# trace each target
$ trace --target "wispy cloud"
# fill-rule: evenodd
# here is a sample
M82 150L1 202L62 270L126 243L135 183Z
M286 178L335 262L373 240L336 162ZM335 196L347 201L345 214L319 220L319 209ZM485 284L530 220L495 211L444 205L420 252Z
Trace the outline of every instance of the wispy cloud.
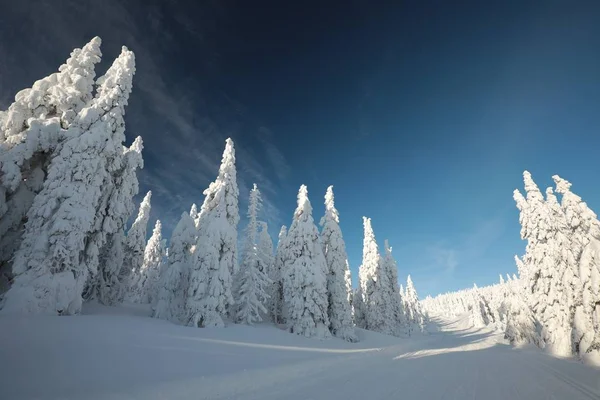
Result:
M226 137L233 137L236 143L241 199L241 213L244 217L245 197L254 181L260 186L265 198L265 213L272 224L279 224L279 212L276 205L278 189L290 169L285 158L270 139L271 133L264 123L259 123L246 106L233 99L211 82L212 74L218 74L219 53L209 38L218 18L227 18L227 8L219 2L209 2L185 7L174 0L168 8L150 1L142 13L134 4L113 0L98 2L91 0L67 0L59 3L48 0L33 0L25 3L16 3L4 12L4 17L20 23L0 25L0 32L5 39L0 44L0 100L6 103L19 90L29 86L36 80L55 71L72 50L97 35L103 39L103 62L97 71L103 71L118 54L121 45L127 45L136 54L136 77L126 116L128 141L140 134L144 140L145 169L139 174L141 191L153 190L153 217L161 218L168 229L193 202L203 202L202 192L216 176ZM193 73L179 74L178 62L195 66ZM24 82L21 87L11 87L9 79ZM35 8L35 16L28 11ZM184 41L190 48L182 48ZM181 59L171 58L176 53ZM170 12L167 18L162 11Z

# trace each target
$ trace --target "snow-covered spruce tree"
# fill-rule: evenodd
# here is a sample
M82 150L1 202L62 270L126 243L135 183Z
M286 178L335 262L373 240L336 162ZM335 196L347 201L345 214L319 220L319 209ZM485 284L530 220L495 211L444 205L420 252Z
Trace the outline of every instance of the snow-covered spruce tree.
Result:
M172 233L170 241L168 251L167 263L162 272L159 280L156 301L153 305L153 317L168 320L178 324L185 324L188 320L185 304L188 288L189 276L192 264L195 260L192 251L193 246L195 246L197 233L194 222L189 213L184 212Z
M339 223L339 215L334 203L333 186L329 186L325 196L325 213L320 222L322 227L321 240L327 265L328 314L331 333L335 336L351 342L358 341L354 328L352 318L352 311L350 302L351 290L351 284L348 280L349 274L349 267L345 245Z
M362 290L359 284L359 286L353 289L352 297L353 317L353 321L356 327L366 329L366 311L365 304L363 300Z
M263 319L271 319L270 302L272 293L275 286L275 281L270 277L275 275L275 258L273 252L273 243L270 235L268 231L268 224L263 221L259 221L259 225L258 244L257 243L259 258L259 270L264 271L269 280L269 282L265 290L268 297L265 301L264 305L267 310Z
M387 311L393 315L395 325L395 330L394 335L399 336L406 324L406 322L402 302L398 277L398 270L396 261L392 254L392 250L387 239L384 241L385 254L382 260L383 265L388 277L391 302L390 301L391 311Z
M488 318L488 314L483 298L479 292L478 288L475 283L471 292L471 306L470 323L472 327L476 328L480 328L486 326L489 322Z
M556 199L549 190L547 202L532 178L529 172L525 171L523 175L525 187L527 194L525 201L516 190L514 196L521 213L520 220L522 224L521 234L523 239L527 240L526 252L522 260L525 274L521 277L524 290L525 300L543 327L543 338L549 351L554 354L567 356L571 354L571 340L568 305L565 309L561 305L569 301L565 297L564 287L562 280L564 275L569 273L568 256L569 249L568 238L565 234L565 226L566 222L564 214L557 206Z
M18 92L13 103L0 121L0 293L4 292L2 281L6 284L12 277L11 265L14 254L20 245L27 213L33 203L34 196L41 191L48 164L54 153L58 151L59 144L67 138L67 130L76 114L91 101L95 74L95 64L100 61L100 38L95 38L81 49L75 49L68 60L60 67L58 72L35 82L32 87Z
M134 55L124 47L122 52L101 80L95 99L78 113L65 134L69 139L65 141L49 166L46 180L40 193L36 196L28 213L22 242L14 257L13 270L15 277L13 285L4 298L3 312L66 314L77 314L81 308L83 288L90 272L89 266L81 262L86 252L86 238L93 227L96 211L102 195L102 184L110 177L109 160L120 155L124 135L124 108L132 88L132 78L135 70Z
M130 270L124 267L124 254L123 249L125 241L125 226L135 208L133 197L138 194L139 186L137 175L138 169L143 168L142 150L143 146L142 139L138 136L129 148L123 147L124 154L120 166L112 176L110 181L104 183L104 191L107 195L103 210L99 209L96 214L96 240L106 240L99 253L99 271L97 280L89 282L89 286L98 300L104 305L115 305L122 302L127 289Z
M143 262L138 274L139 278L131 289L131 294L130 301L142 304L152 304L157 297L158 283L164 250L162 247L162 226L160 220L157 220L152 235L145 246Z
M363 254L363 259L362 264L359 269L359 276L364 306L365 327L369 330L391 335L395 334L397 330L397 324L395 320L393 302L397 297L393 292L392 285L389 279L390 277L382 258L379 253L370 218L363 217L364 229Z
M237 225L239 221L239 214L238 203L239 191L236 179L235 156L234 145L232 139L227 139L226 145L217 179L204 191L205 199L200 211L198 236L186 304L189 325L197 327L224 327L224 318L228 315L230 306L234 303L232 293L232 275L236 274Z
M283 268L283 290L286 313L286 321L290 332L309 337L318 337L322 338L330 336L328 315L327 284L326 272L327 266L319 238L319 234L312 216L312 208L309 200L306 185L301 185L298 195L298 205L295 211L292 223L286 237L284 250L287 254Z
M141 287L140 283L143 279L140 272L144 259L144 252L146 245L146 238L148 222L150 217L152 192L148 191L140 204L137 216L135 220L128 231L125 246L125 255L123 268L129 272L128 292L125 299L131 302L138 302L139 300L134 292L136 287Z
M541 335L542 327L534 316L531 309L524 300L522 288L518 286L510 290L509 296L507 296L502 305L506 317L505 338L509 340L511 344L516 345L531 343L541 348L545 347Z
M241 265L235 280L235 318L237 322L251 325L252 323L262 321L261 314L268 313L265 305L266 301L269 297L268 292L268 286L271 282L267 275L267 265L263 265L263 259L259 251L257 238L258 234L258 227L259 223L257 219L258 213L261 207L262 200L256 184L254 184L253 188L250 192L248 210L248 224L246 228L244 244L242 255Z
M570 190L571 183L556 175L552 177L556 184L556 191L562 195L562 201L561 208L564 213L570 236L571 263L573 271L568 271L562 278L572 314L572 325L573 353L578 355L585 360L600 365L600 223L596 215L581 198Z
M258 237L258 244L257 244L260 263L258 268L263 271L266 271L268 276L271 276L274 266L275 258L273 252L273 243L268 231L268 224L263 221L259 221L258 224L259 228Z
M278 242L273 267L269 277L273 282L271 286L270 297L268 302L269 306L268 307L271 320L277 324L285 323L283 308L284 301L283 300L283 286L282 273L285 257L284 248L285 250L284 242L287 235L287 228L285 225L281 227L278 237Z
M419 303L418 295L410 275L408 275L404 299L405 303L408 333L410 336L415 330L424 331L424 320L420 302Z

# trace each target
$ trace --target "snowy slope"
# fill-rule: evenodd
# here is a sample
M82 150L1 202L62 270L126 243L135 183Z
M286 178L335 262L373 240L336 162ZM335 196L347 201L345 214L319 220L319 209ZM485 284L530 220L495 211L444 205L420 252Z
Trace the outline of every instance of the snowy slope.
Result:
M354 344L335 339L324 340L308 339L292 335L268 325L254 327L232 326L225 329L197 329L178 326L163 321L145 317L146 311L143 307L117 308L95 306L84 310L88 315L73 317L0 317L0 359L3 367L0 376L0 399L335 399L529 399L600 399L600 371L575 362L552 358L534 349L512 349L499 336L488 331L467 329L462 321L439 321L440 331L427 336L400 339L359 330L362 342Z

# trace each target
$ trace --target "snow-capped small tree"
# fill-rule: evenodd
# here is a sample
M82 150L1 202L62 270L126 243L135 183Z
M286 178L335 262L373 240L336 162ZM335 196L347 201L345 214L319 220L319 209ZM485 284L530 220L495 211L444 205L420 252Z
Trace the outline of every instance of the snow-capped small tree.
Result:
M410 275L407 275L407 281L404 299L406 310L406 314L408 330L409 336L416 328L422 332L424 331L424 322L423 313L421 309L421 305L419 301L418 295Z
M79 112L67 130L60 134L70 138L64 142L48 167L48 174L40 193L36 196L28 213L22 242L14 257L13 270L15 277L12 287L5 295L3 312L66 314L77 314L81 308L83 289L90 273L94 274L96 266L86 264L88 249L86 238L93 228L97 208L102 196L102 186L112 172L109 168L112 159L119 156L124 138L124 108L132 88L132 79L135 69L133 53L124 48L104 77L98 79L99 87L95 99Z
M232 277L237 271L236 261L237 243L237 225L239 221L238 199L239 193L236 179L235 156L234 145L232 139L227 139L226 145L217 179L204 191L205 197L199 216L199 228L194 260L190 277L190 283L186 303L187 313L189 317L188 325L198 327L224 327L224 318L228 315L230 306L234 303L232 292Z
M160 276L160 272L164 250L162 247L162 226L160 220L157 220L152 235L145 246L143 262L138 274L139 278L131 288L130 301L142 304L152 304L157 297L158 283Z
M309 337L315 336L323 338L330 336L329 328L326 272L327 266L319 238L318 231L312 216L312 208L308 197L306 185L301 185L298 195L298 205L295 211L293 221L287 234L285 242L285 252L287 253L283 268L283 289L285 308L287 312L286 321L290 332Z
M135 293L135 287L141 287L143 279L140 272L144 259L144 252L146 245L146 239L147 227L150 216L152 191L148 191L141 203L138 211L138 215L127 233L127 239L125 245L125 249L124 268L130 271L129 287L127 297L129 301L135 302L137 297Z
M268 302L269 306L268 307L271 319L274 323L279 324L284 322L283 302L283 286L282 273L285 257L284 249L285 250L284 242L287 235L287 226L282 226L279 233L277 247L273 267L268 277L274 282L271 286L271 291L269 292L270 298Z
M235 318L239 323L251 324L262 321L261 314L268 313L265 305L266 301L269 297L268 292L268 286L271 282L267 275L267 271L268 265L263 264L265 256L260 254L257 240L259 223L257 219L262 202L260 192L255 183L253 188L250 192L248 210L248 224L246 228L246 235L245 239L241 265L235 281L235 292L236 308Z
M510 295L506 297L502 305L506 317L505 338L509 340L511 344L516 345L530 343L542 348L545 346L541 336L542 327L534 316L531 310L522 297L522 291L520 287L515 290L511 290Z
M320 222L322 227L321 240L327 265L328 314L331 333L336 336L348 341L355 342L357 338L353 325L350 299L351 293L351 282L349 282L349 267L345 245L339 223L339 215L334 203L333 186L329 186L325 196L325 213Z
M156 301L153 306L154 310L153 316L156 318L165 319L179 324L183 323L187 323L188 319L185 308L185 302L187 294L189 277L191 265L194 260L192 253L192 248L196 243L196 238L197 232L193 220L188 213L184 212L174 230L173 230L168 251L167 263L162 272L159 280Z

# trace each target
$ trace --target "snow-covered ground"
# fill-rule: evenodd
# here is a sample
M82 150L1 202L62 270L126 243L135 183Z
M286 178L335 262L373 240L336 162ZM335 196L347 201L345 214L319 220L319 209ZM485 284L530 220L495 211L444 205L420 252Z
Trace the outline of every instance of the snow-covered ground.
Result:
M201 329L176 326L164 321L148 318L144 308L110 308L89 305L84 315L73 317L0 317L0 358L2 365L0 376L0 399L171 399L346 399L528 399L600 399L600 370L585 366L575 361L552 358L535 349L515 349L505 344L501 336L486 330L466 329L464 318L454 321L438 320L439 330L429 335L400 339L359 330L360 343L354 344L335 339L321 341L295 336L267 325L252 327L234 325L225 329Z

